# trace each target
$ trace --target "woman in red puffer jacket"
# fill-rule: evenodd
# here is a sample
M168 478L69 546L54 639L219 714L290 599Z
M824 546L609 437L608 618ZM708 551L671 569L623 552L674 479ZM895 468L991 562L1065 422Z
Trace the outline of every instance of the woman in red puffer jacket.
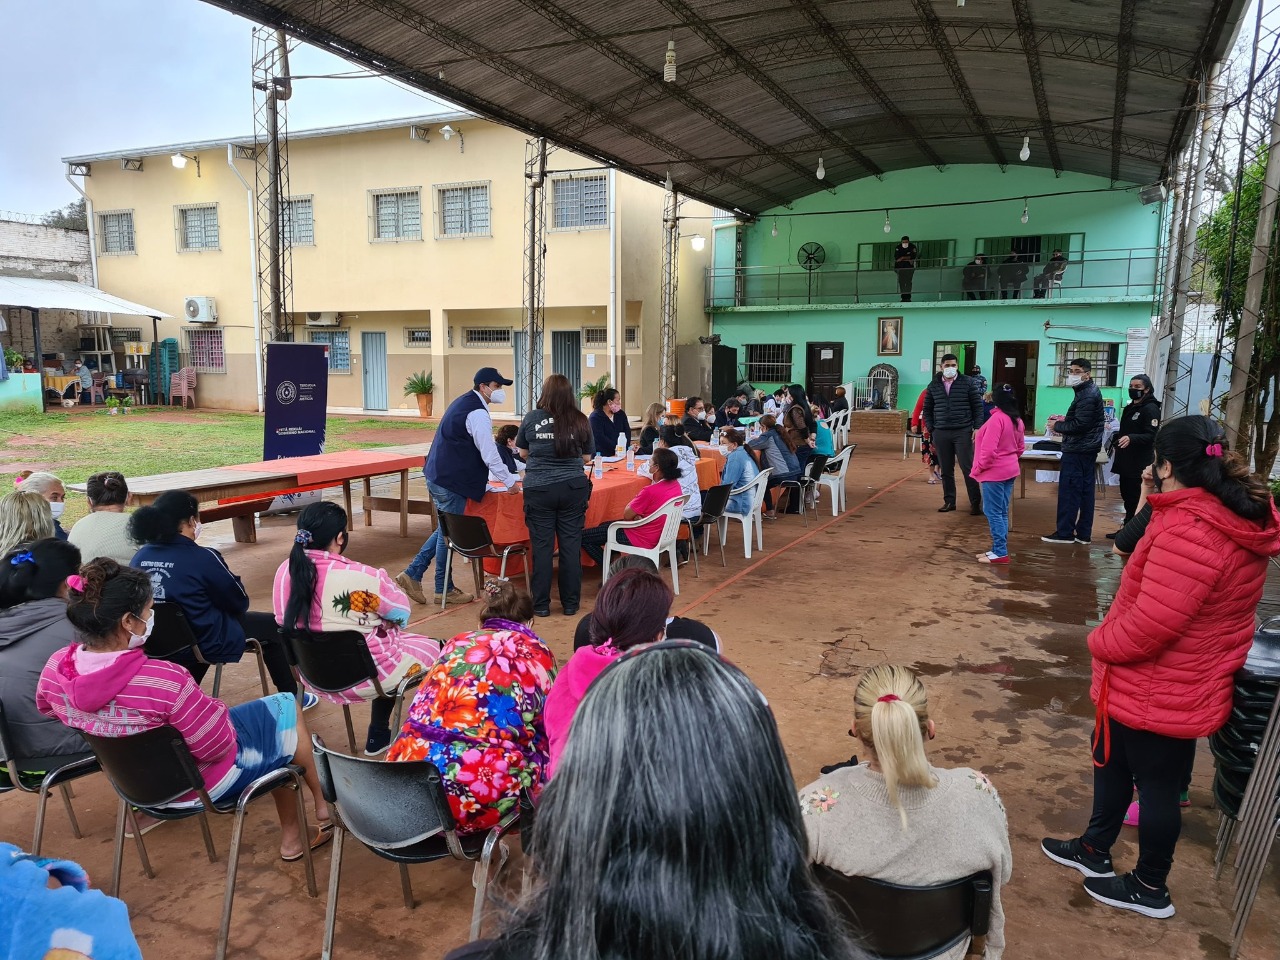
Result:
M1095 803L1085 835L1068 841L1046 838L1041 845L1047 856L1086 875L1085 891L1103 903L1159 919L1175 913L1166 884L1181 826L1178 798L1199 737L1210 735L1226 722L1232 706L1233 675L1245 660L1254 632L1254 613L1262 595L1269 558L1280 553L1280 521L1269 491L1239 454L1227 451L1221 427L1205 416L1190 416L1166 422L1156 435L1151 522L1122 575L1120 588L1106 617L1087 639L1093 658L1092 697L1098 709L1093 741ZM1109 852L1118 834L1136 782L1141 810L1138 863L1131 874L1115 876Z

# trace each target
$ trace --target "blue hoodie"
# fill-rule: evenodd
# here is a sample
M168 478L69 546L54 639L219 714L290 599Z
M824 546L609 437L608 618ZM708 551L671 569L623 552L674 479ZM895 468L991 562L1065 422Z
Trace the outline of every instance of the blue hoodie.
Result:
M232 573L218 551L201 546L186 536L180 535L166 543L144 545L134 556L131 566L150 574L155 602L173 602L180 605L196 637L201 653L209 662L236 662L243 656L247 638L239 620L249 609L250 602L239 577Z

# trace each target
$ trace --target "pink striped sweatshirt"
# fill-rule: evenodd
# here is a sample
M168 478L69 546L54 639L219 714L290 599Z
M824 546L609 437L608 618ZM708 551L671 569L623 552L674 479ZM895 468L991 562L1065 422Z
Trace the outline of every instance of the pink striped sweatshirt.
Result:
M236 758L237 742L226 704L203 693L188 671L180 665L148 658L141 649L124 651L102 668L83 673L76 666L76 644L57 651L44 666L36 690L36 709L43 715L58 718L64 725L101 737L123 737L140 733L168 724L180 731L197 763L206 787L212 789L226 776ZM196 800L195 792L179 800Z
M996 409L975 435L973 460L970 476L977 482L997 482L1016 478L1019 473L1019 459L1025 451L1024 425L1020 419L1015 425L1007 415Z

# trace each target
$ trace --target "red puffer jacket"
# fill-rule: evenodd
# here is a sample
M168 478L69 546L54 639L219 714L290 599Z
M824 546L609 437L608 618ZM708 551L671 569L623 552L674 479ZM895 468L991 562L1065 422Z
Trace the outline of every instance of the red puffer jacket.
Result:
M1274 508L1263 526L1238 516L1202 487L1151 495L1152 517L1145 534L1125 567L1118 593L1104 621L1089 634L1088 645L1093 658L1091 696L1099 711L1132 728L1188 739L1210 735L1224 724L1231 710L1233 675L1245 660L1254 632L1254 614L1263 592L1268 557L1280 554L1280 516Z

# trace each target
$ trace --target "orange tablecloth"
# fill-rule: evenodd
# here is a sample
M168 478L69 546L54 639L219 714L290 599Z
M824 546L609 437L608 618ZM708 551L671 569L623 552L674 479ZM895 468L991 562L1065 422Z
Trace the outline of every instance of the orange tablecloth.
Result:
M586 528L622 519L624 508L650 480L623 469L608 469L600 479L594 480L585 520ZM491 491L480 501L467 501L466 514L484 517L488 525L494 542L500 544L518 543L530 539L523 510L524 493L511 494Z
M714 463L718 474L723 472L725 457L717 447L705 442L696 442L696 446L702 460L709 460Z

